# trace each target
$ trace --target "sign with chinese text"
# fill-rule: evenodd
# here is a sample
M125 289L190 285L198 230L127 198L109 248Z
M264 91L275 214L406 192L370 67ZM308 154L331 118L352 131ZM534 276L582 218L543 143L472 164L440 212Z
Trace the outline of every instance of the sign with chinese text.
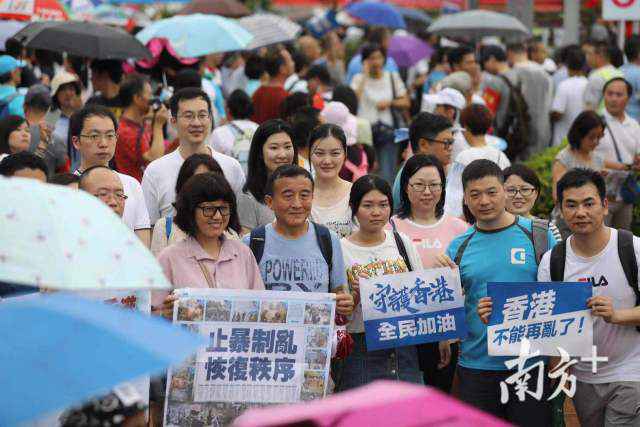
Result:
M165 426L185 426L198 425L209 426L228 425L247 408L271 404L296 402L324 397L328 383L335 317L335 295L326 293L233 290L217 289L182 289L177 291L180 298L174 305L174 322L208 337L209 343L181 366L171 368L167 381L167 396L165 406Z
M539 351L541 355L558 356L558 348L562 348L571 356L589 356L593 343L593 321L586 302L592 295L592 287L590 282L563 283L555 282L545 283L537 283L488 283L487 288L488 296L492 298L492 311L487 330L488 351L491 356L519 356L523 339L529 340L532 351Z
M380 276L367 279L360 279L360 287L367 351L398 347L465 337L467 333L464 304L458 272L447 268L439 268L412 272Z

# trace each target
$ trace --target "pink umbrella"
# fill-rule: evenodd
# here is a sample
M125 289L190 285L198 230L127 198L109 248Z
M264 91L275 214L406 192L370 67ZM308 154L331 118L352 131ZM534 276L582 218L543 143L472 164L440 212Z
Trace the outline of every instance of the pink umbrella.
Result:
M510 426L508 423L467 405L430 387L392 381L378 381L351 391L333 395L321 400L291 405L284 405L250 410L235 420L234 427L256 427L287 426L304 422L319 427L352 427L386 425L397 427L437 426L466 427Z
M411 67L421 60L431 56L433 52L433 48L429 44L418 38L409 34L407 35L394 35L389 42L388 55L392 57L400 67Z

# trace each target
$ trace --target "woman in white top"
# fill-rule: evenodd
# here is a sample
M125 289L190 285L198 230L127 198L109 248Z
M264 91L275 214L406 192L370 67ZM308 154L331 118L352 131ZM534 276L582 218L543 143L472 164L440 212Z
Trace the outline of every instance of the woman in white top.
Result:
M417 346L407 346L391 349L367 351L366 347L360 295L359 279L375 277L386 274L400 273L422 269L422 263L415 247L409 238L385 228L389 221L393 208L392 192L388 183L378 176L366 175L357 180L352 186L350 196L350 205L360 227L352 234L341 241L345 266L347 270L347 277L356 303L356 307L350 323L347 327L354 340L354 350L344 361L343 366L337 377L336 389L341 391L357 387L379 379L390 379L422 384L423 380L419 367Z
M315 128L309 136L309 150L312 170L315 175L314 195L311 214L312 221L326 226L338 234L340 238L350 235L353 228L352 214L349 205L349 196L351 188L351 183L340 178L339 173L346 159L346 136L344 132L339 126L332 124L324 124Z

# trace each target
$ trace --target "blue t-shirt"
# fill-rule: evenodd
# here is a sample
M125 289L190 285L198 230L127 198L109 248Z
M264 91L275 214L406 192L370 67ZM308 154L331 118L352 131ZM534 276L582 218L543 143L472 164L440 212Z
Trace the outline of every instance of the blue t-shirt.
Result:
M288 239L278 234L274 229L272 224L266 224L265 229L265 241L264 250L259 267L266 290L300 291L309 292L327 292L347 284L346 273L341 247L338 236L331 230L332 254L332 266L330 278L328 266L323 256L317 241L314 228L310 223L306 235L296 239ZM248 246L250 242L250 235L243 237L243 242Z
M504 362L514 356L505 357L489 356L487 342L487 327L481 320L477 313L478 299L487 296L487 282L537 282L537 267L533 242L517 224L528 230L532 231L532 220L517 216L515 223L503 229L488 231L482 231L473 226L452 241L447 250L447 255L453 260L460 246L471 233L475 233L467 245L459 265L461 283L465 291L465 302L466 320L469 331L467 338L461 342L459 364L467 368L485 370L507 370ZM551 231L548 231L548 250L553 247L556 241Z
M633 93L631 99L629 99L626 109L627 114L636 120L640 120L640 66L632 63L628 63L619 68L624 74L625 79L630 83L633 89Z

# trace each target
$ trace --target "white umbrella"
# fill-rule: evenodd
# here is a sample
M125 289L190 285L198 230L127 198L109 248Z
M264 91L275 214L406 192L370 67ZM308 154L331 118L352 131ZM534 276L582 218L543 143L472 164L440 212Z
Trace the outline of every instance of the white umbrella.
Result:
M258 14L246 17L238 20L239 24L254 35L254 39L247 47L248 50L280 43L287 42L295 39L302 30L301 26L284 17L272 14Z
M482 10L471 10L442 16L433 22L428 28L428 32L446 37L457 38L468 38L476 40L486 36L514 37L519 36L521 37L530 35L530 31L525 27L523 23L513 16L506 14Z

